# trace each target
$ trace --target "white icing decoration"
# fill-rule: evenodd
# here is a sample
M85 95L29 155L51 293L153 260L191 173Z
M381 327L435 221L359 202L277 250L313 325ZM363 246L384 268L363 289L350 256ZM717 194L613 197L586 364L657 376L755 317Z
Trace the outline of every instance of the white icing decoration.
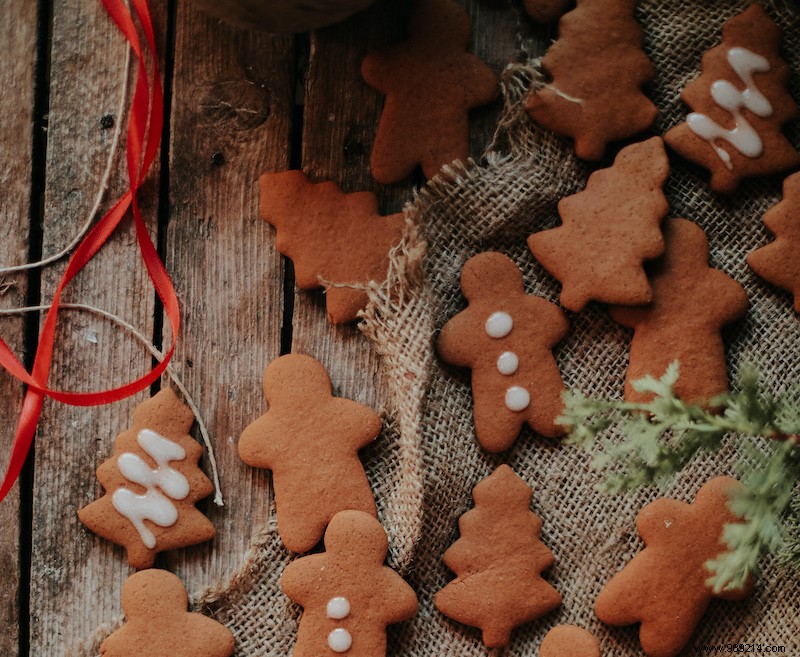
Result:
M759 135L742 114L743 108L762 118L770 116L773 110L769 101L760 91L753 80L753 73L770 71L769 61L764 57L742 47L733 47L728 52L728 63L746 86L742 91L726 80L716 80L711 86L711 96L718 105L732 114L735 119L735 127L731 130L725 129L703 113L689 113L686 122L690 130L703 139L709 142L728 169L733 169L729 152L714 142L718 139L725 140L743 155L753 158L761 156L763 149L763 143Z
M352 638L349 632L343 628L336 628L328 634L328 645L334 652L341 653L348 651L352 645Z
M513 321L510 315L505 312L499 311L494 313L486 320L485 327L487 335L493 338L502 338L507 336L511 331L513 327Z
M328 601L326 611L328 618L338 620L346 618L350 612L350 604L346 597L335 597Z
M518 386L513 386L508 388L505 395L505 404L508 409L512 411L521 411L528 407L530 403L530 396L528 392L525 388Z
M170 499L177 500L185 499L189 495L190 485L185 476L168 465L170 461L183 460L186 456L185 450L178 444L149 429L142 429L137 436L137 443L155 462L157 467L154 471L139 455L129 452L122 453L117 459L117 464L121 473L126 479L147 489L143 495L138 495L129 489L119 488L112 494L112 503L115 509L129 520L137 530L145 546L152 550L156 544L155 535L144 525L144 520L148 520L161 527L168 527L174 525L178 518L178 511Z
M497 362L497 369L499 373L507 376L512 375L517 372L519 365L519 360L516 354L510 351L506 351L499 356Z

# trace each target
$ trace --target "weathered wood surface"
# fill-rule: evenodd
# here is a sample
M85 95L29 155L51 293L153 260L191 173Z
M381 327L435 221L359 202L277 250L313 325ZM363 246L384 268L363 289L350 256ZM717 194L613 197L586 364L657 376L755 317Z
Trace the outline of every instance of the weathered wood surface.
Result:
M260 174L289 168L291 119L294 105L295 38L241 30L218 21L182 2L178 4L170 149L170 209L166 243L166 262L182 304L184 328L173 365L200 409L214 442L226 503L221 509L208 502L203 506L219 532L214 542L168 555L165 564L181 576L191 592L228 577L243 563L246 551L267 521L269 502L268 472L247 467L239 458L236 446L242 429L266 410L261 384L264 367L280 354L283 317L283 264L275 249L272 229L259 217L257 180Z
M291 269L275 251L274 232L258 215L257 179L260 174L300 165L313 180L335 180L346 191L376 191L383 214L399 211L420 178L389 186L376 185L369 174L369 157L384 98L360 79L360 62L369 50L403 38L406 2L383 0L365 14L310 35L272 36L233 28L194 10L189 2L151 0L163 65L172 90L164 186L156 166L141 194L144 215L159 242L180 300L184 327L173 364L208 424L217 456L227 506L216 509L210 499L201 505L219 530L214 542L158 557L157 565L177 572L194 592L237 571L249 546L266 522L270 495L268 473L248 468L237 459L236 444L243 427L266 410L261 388L262 369L284 349L315 355L330 370L336 392L381 409L384 397L375 355L354 326L334 328L327 322L322 293L293 291ZM123 550L89 533L77 521L76 510L100 494L93 471L110 454L115 436L129 425L131 410L148 395L143 393L123 402L100 408L70 408L47 401L40 426L33 485L32 543L30 589L30 656L55 657L120 613L119 594L129 569ZM67 244L93 204L114 131L100 124L104 114L116 115L124 78L125 43L97 1L56 0L51 25L40 27L40 38L51 28L49 121L42 249L46 255ZM121 382L145 371L151 362L144 349L114 326L94 316L65 312L59 328L57 356L50 383L55 387L86 390ZM92 304L121 316L166 345L172 340L137 252L132 227L127 221L71 288L65 300ZM498 73L517 52L518 12L504 1L464 0L473 18L472 49ZM28 167L13 168L12 187L19 193L0 199L0 213L15 213L17 223L1 247L2 262L23 260L27 252ZM13 497L0 506L0 573L17 572L17 500ZM0 79L20 81L33 58L32 36L17 31L0 36L0 53L15 52L15 66L2 68ZM471 138L472 156L479 156L490 139L501 103L474 113ZM0 598L0 624L18 613L13 579L6 579ZM122 143L102 212L126 186ZM43 272L41 301L50 300L64 263ZM17 408L6 405L0 418L6 441L11 436ZM35 3L13 3L31 30L35 29ZM30 135L30 112L21 114L8 133ZM22 304L25 289L23 278L0 302ZM16 655L17 636L0 632L2 654ZM18 401L19 386L4 379L2 390ZM302 114L295 106L296 87L305 98ZM174 20L174 43L168 44L168 20ZM6 323L8 334L19 334L19 324ZM0 98L0 108L16 102L6 94ZM11 143L3 124L2 145Z
M0 30L0 90L0 140L3 156L0 160L0 181L2 185L0 196L0 268L25 263L28 257L28 240L31 200L32 150L36 41L36 4L0 0L0 15L4 16ZM20 486L16 485L0 507L0 636L0 654L15 657L19 654L19 604L21 565ZM0 448L2 468L6 464L21 406L21 385L5 376L0 379ZM0 309L25 306L28 276L24 271L0 276ZM0 319L0 333L19 356L23 355L23 319L18 316Z
M94 469L111 454L114 437L128 425L132 408L148 396L146 391L119 403L93 408L68 407L46 400L38 432L33 489L33 541L31 574L30 654L39 657L62 657L67 647L91 634L98 625L118 613L121 585L130 572L123 550L93 535L77 521L76 511L99 495ZM44 254L56 252L73 238L93 205L110 150L113 131L100 123L103 116L111 113L116 121L125 121L117 112L125 78L125 41L98 1L60 0L53 7L51 66L43 245ZM121 383L150 369L150 353L115 326L93 315L65 312L57 334L58 348L50 380L52 387L74 390L90 390ZM148 336L153 334L154 292L139 258L131 221L127 220L73 284L63 300L92 304L128 320ZM157 231L158 173L156 169L141 192L142 210L154 236ZM123 141L102 209L108 208L127 186ZM42 272L42 301L47 304L63 271L63 262ZM162 42L166 23L166 2L150 3Z

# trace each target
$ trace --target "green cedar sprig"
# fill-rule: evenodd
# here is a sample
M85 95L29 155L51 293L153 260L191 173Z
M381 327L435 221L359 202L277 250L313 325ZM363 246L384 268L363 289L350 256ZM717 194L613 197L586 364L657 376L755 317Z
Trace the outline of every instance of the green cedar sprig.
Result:
M721 396L711 402L715 412L680 401L673 392L679 377L679 365L675 361L659 379L649 376L632 383L635 390L654 395L651 401L640 403L589 398L574 390L564 394L565 407L559 422L571 428L567 443L579 445L593 454L592 467L606 473L598 488L607 493L618 493L649 485L665 488L684 467L700 453L719 451L727 434L740 434L742 459L736 468L745 489L731 500L730 507L744 522L726 526L722 537L729 550L706 564L712 575L708 582L717 592L741 587L756 569L759 556L766 551L779 553L786 563L800 570L800 494L796 485L800 477L800 403L789 395L776 397L760 389L757 373L752 368L743 368L736 391Z

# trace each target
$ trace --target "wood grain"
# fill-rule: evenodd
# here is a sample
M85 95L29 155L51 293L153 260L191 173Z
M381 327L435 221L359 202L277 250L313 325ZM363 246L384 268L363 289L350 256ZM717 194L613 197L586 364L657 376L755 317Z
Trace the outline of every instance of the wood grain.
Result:
M166 245L166 260L184 311L184 327L174 364L202 413L214 441L226 505L220 509L207 502L204 508L219 532L214 542L168 555L165 564L183 578L189 590L197 590L228 577L243 563L248 547L267 522L269 503L268 474L249 467L239 459L236 447L242 429L266 410L261 381L264 367L280 353L283 312L283 266L275 249L273 232L258 214L258 177L264 173L288 168L292 111L294 106L294 38L233 28L192 8L191 3L178 3L170 157L170 213Z
M98 625L120 613L120 587L130 571L123 550L91 534L77 521L76 510L100 494L93 470L110 454L115 435L128 426L132 409L148 395L146 391L120 403L94 408L74 408L46 401L38 433L35 464L31 588L31 656L62 657L66 648L94 632ZM100 120L109 113L117 123L126 119L116 115L124 81L125 41L98 1L60 0L53 8L51 78L43 244L44 254L53 253L72 240L93 204L110 150L113 130ZM117 327L94 316L66 311L59 323L56 355L50 380L52 387L74 390L90 390L124 382L147 371L152 363L148 352ZM64 300L93 304L128 320L149 336L153 332L154 294L139 257L131 223L127 219L65 294ZM142 210L156 234L158 170L152 172L141 193ZM103 208L109 207L125 188L124 148L120 149ZM48 302L63 270L63 263L42 273L42 299ZM150 2L157 31L162 41L166 25L166 2Z
M27 260L31 191L31 173L36 43L36 3L0 0L0 15L4 16L0 30L0 88L4 89L0 96L0 140L5 154L0 163L0 180L3 184L0 200L0 266L4 267L23 263ZM19 654L20 543L20 492L18 483L0 506L0 623L0 654L15 657ZM22 385L3 372L0 376L0 397L4 400L0 408L0 462L5 470L21 406ZM26 304L27 274L20 272L0 277L0 308L20 307ZM0 334L21 358L23 347L23 317L10 317L0 320Z
M341 24L312 33L308 73L306 81L303 132L302 168L313 181L333 180L346 192L368 190L377 193L382 214L399 211L413 188L413 180L393 186L380 186L372 179L369 170L369 159L383 102L382 95L365 84L360 75L361 62L369 51L403 38L408 2L382 1ZM322 291L295 291L292 352L310 354L321 361L331 376L335 394L353 399L377 409L382 408L383 396L377 357L354 325L334 327L327 321Z

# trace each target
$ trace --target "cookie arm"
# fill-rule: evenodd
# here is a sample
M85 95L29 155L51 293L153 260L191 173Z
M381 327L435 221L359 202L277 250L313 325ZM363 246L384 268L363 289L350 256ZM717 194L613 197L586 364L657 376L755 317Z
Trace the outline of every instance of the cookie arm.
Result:
M497 97L499 90L498 81L493 71L482 61L477 57L471 54L467 54L468 59L464 62L467 69L469 83L465 88L466 100L468 107L475 107L484 105L490 103Z
M326 558L324 553L300 558L287 565L284 570L280 582L282 590L290 599L304 607L311 596L318 587L321 573L324 571Z
M335 414L331 423L352 445L357 450L363 448L375 440L380 433L382 426L381 417L369 407L349 399L335 398L334 403Z
M395 86L393 80L395 70L403 65L403 61L398 61L399 57L395 47L369 53L362 62L361 69L361 73L364 80L367 84L385 95L387 95Z
M452 365L464 367L472 367L475 361L476 341L470 338L475 322L469 308L451 318L441 329L436 345L437 352L443 361Z
M386 624L391 624L410 619L416 614L418 607L418 600L414 591L407 582L391 569L382 566L381 581L383 596L385 603L382 616Z
M241 459L247 464L253 467L269 469L273 469L277 447L274 443L279 437L280 432L276 428L269 413L262 416L245 428L240 437L238 445L238 452Z
M551 347L560 342L566 337L569 331L570 325L569 321L562 310L554 304L540 297L532 297L531 300L536 302L535 307L536 312L541 318L538 323L545 335L546 344Z
M720 293L709 295L723 325L728 324L742 317L746 312L749 305L749 300L743 287L734 279L720 270L710 270L709 285L717 289Z

